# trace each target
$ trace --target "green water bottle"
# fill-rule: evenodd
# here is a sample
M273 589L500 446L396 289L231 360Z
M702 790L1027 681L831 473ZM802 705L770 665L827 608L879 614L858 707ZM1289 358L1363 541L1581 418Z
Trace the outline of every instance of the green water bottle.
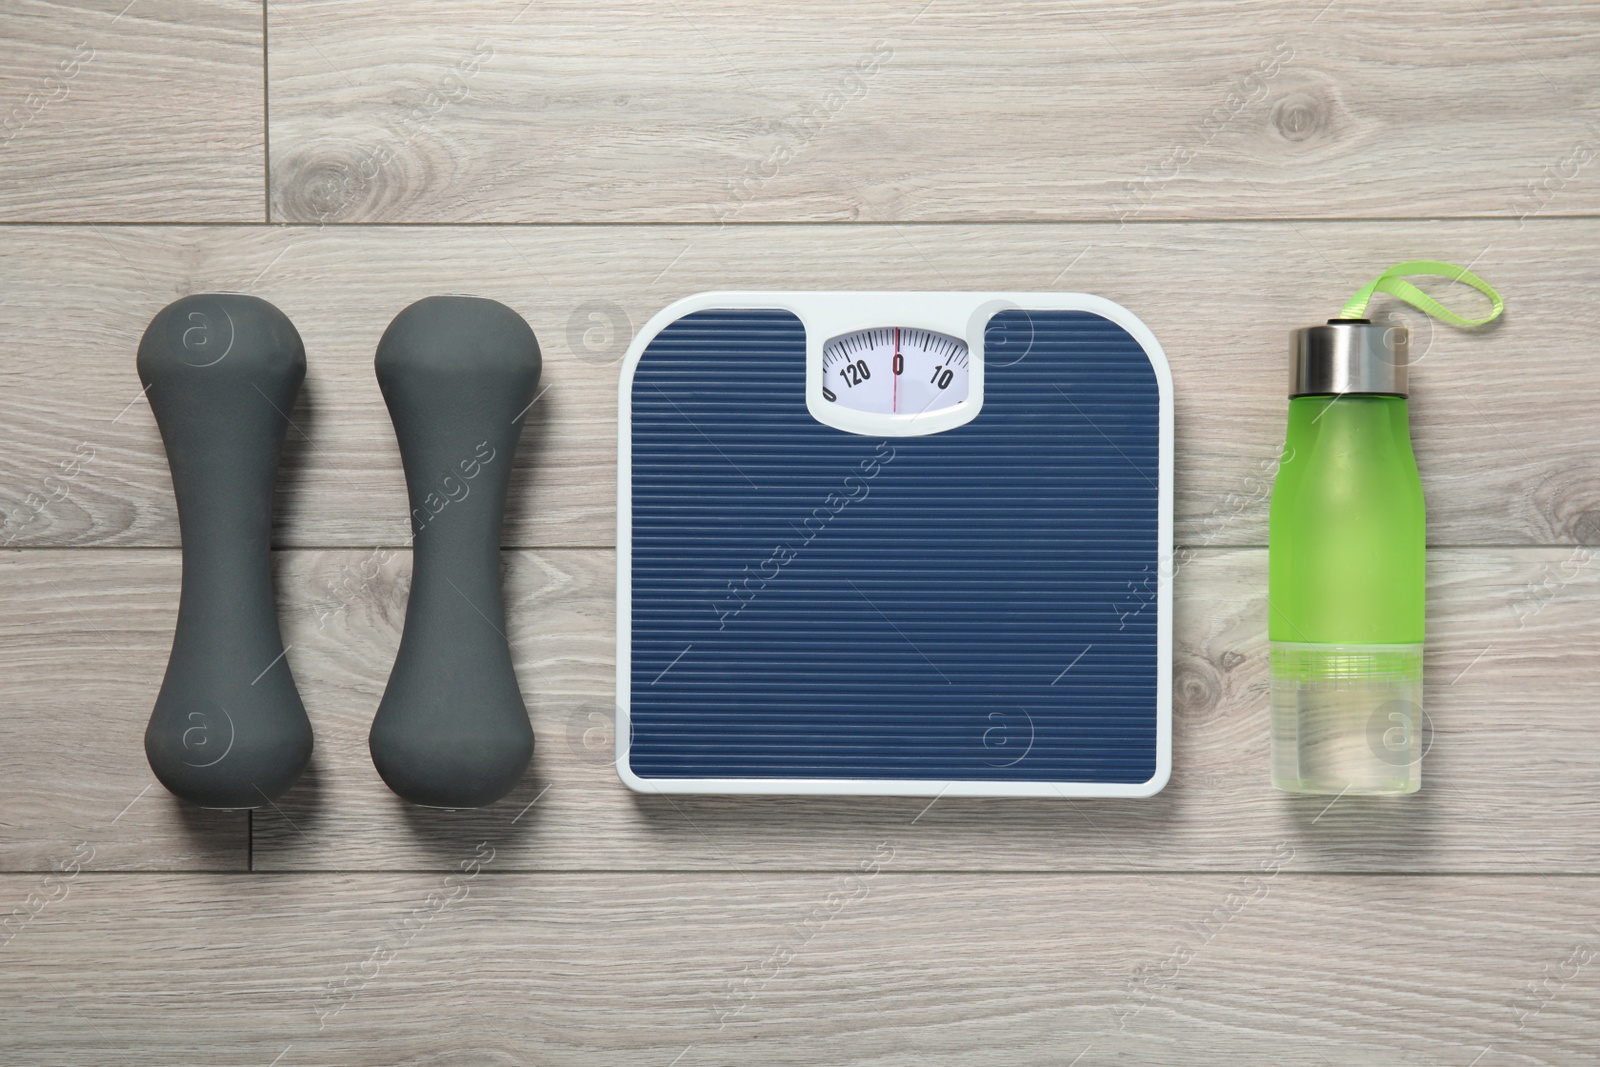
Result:
M1404 794L1419 789L1423 735L1423 656L1425 588L1425 511L1421 482L1411 446L1408 409L1408 333L1405 327L1371 322L1364 314L1374 292L1389 293L1456 326L1479 326L1499 315L1503 305L1491 287L1461 268L1426 260L1396 265L1352 298L1340 317L1293 333L1288 428L1270 505L1269 606L1274 785L1295 793ZM1473 285L1490 298L1494 307L1485 319L1463 320L1399 276L1434 273Z

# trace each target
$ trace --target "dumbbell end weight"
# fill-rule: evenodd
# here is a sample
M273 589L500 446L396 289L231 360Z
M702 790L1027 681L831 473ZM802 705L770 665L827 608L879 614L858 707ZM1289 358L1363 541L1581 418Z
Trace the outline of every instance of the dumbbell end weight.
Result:
M155 315L138 345L137 368L166 448L177 505L183 549L182 588L171 656L145 735L145 753L158 780L178 797L209 808L251 808L270 802L293 785L311 758L312 730L289 669L275 609L270 560L272 491L289 416L307 370L303 345L291 322L270 303L240 294L202 294L180 299Z

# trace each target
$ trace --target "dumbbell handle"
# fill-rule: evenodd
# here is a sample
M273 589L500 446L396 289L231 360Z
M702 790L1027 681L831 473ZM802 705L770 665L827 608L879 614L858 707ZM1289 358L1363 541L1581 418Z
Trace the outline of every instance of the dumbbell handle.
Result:
M515 449L540 373L539 351L531 329L514 311L496 302L466 297L430 297L408 307L392 322L377 348L376 373L394 425L406 478L413 535L412 583L400 648L369 738L374 764L395 793L416 803L439 807L476 807L500 798L516 784L532 756L533 736L515 675L506 630L500 577L499 542Z
M170 659L145 736L147 758L158 779L176 795L207 807L255 807L274 799L290 787L310 760L312 731L287 663L276 614L270 560L272 495L281 447L306 368L303 344L288 318L267 302L236 293L185 297L157 313L141 340L136 363L167 452L177 506L182 546L182 588Z

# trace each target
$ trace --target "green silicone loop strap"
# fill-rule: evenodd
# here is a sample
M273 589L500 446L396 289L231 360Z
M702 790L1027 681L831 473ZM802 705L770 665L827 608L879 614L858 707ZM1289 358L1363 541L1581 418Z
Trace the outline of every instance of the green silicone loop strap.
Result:
M1391 267L1355 294L1339 314L1340 319L1365 319L1368 304L1376 292L1382 292L1396 297L1416 308L1449 324L1462 327L1475 327L1489 323L1502 314L1504 305L1501 297L1491 286L1464 268L1439 261L1409 261ZM1452 312L1433 298L1404 279L1401 275L1423 275L1443 277L1469 285L1488 297L1492 304L1490 312L1481 318L1469 319Z

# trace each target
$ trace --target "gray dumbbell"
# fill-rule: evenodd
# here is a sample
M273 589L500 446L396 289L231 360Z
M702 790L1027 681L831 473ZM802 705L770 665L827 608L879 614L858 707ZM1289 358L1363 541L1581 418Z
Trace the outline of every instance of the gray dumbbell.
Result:
M540 354L532 329L512 309L489 299L436 295L403 309L384 333L376 352L376 374L395 428L407 483L413 535L412 582L400 647L368 739L373 762L385 782L402 798L421 805L450 808L483 806L511 791L531 760L533 734L515 676L505 628L499 561L499 541L513 456L541 369Z
M156 776L174 795L207 807L249 809L273 800L291 786L309 762L313 743L311 727L290 672L276 614L270 563L272 496L282 442L307 367L302 342L291 322L272 304L241 294L207 294L182 298L157 313L137 348L137 368L166 448L177 505L182 545L182 590L170 659L145 736L146 754Z

